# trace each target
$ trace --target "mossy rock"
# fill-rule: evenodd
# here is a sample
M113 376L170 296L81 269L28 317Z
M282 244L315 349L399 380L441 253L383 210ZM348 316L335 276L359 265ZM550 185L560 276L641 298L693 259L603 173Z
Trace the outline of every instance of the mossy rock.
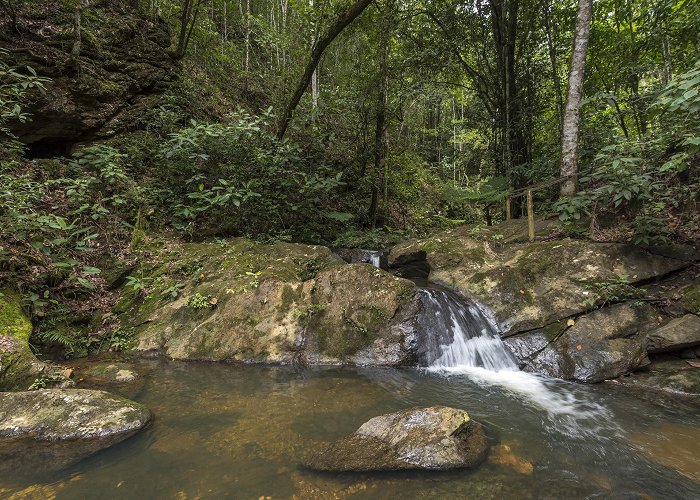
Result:
M217 243L208 243L165 245L152 259L158 263L144 265L134 273L149 284L149 291L144 296L126 287L117 308L124 326L136 328L139 351L154 351L175 359L253 362L290 363L301 357L312 363L406 364L410 356L404 347L412 329L404 324L412 320L404 305L413 302L413 284L365 264L347 265L326 247L282 243L266 245L239 238ZM175 283L179 284L181 292L177 297L162 293Z
M61 149L81 140L105 139L145 124L163 94L177 78L178 65L168 53L171 37L168 23L159 17L154 17L126 2L92 2L82 15L82 51L77 60L71 54L74 7L68 3L37 0L28 5L18 4L18 14L23 22L22 37L14 36L9 31L0 37L0 48L7 49L11 65L19 67L30 66L41 76L50 78L45 91L26 109L34 118L26 123L16 121L11 124L12 132L23 142L38 148L54 148L63 153ZM43 29L48 21L54 29L47 31Z
M465 227L444 232L423 240L416 240L399 245L391 250L389 258L390 266L397 268L423 259L430 267L430 280L443 284L475 297L493 310L504 335L537 329L582 313L610 302L628 299L643 294L633 286L660 277L689 265L688 261L659 255L629 244L603 243L567 239L505 244L480 239L472 230ZM616 291L624 291L624 297L614 297ZM500 231L496 225L491 231Z
M428 471L449 470L475 467L485 460L488 452L488 442L483 426L472 420L464 410L441 406L413 408L375 417L366 422L353 434L324 446L312 455L303 460L305 466L314 470L340 472L418 470Z
M53 371L50 366L38 360L30 350L28 341L32 331L32 326L30 321L23 311L21 305L21 298L15 291L3 290L0 294L0 390L18 390L27 389L36 378L49 374Z
M142 405L102 391L75 389L51 389L13 393L0 393L0 473L9 474L31 462L32 467L44 470L57 470L72 464L95 452L128 438L147 425L151 418L151 412Z
M700 315L700 282L697 282L690 285L683 290L683 295L681 301L683 308L688 312L696 315Z

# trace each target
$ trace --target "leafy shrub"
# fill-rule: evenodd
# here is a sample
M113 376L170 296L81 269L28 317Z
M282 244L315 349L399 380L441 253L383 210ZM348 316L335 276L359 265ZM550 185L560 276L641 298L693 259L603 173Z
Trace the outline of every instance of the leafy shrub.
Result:
M659 125L648 135L638 140L612 144L600 150L588 167L584 168L580 180L581 189L576 195L559 200L554 207L563 223L572 224L584 217L591 217L594 222L600 217L611 213L618 216L618 233L629 236L637 244L654 244L667 243L672 237L692 239L697 237L697 226L696 194L698 190L697 178L688 171L697 168L697 158L700 151L700 61L693 70L679 76L666 87L651 106L652 116L657 118Z

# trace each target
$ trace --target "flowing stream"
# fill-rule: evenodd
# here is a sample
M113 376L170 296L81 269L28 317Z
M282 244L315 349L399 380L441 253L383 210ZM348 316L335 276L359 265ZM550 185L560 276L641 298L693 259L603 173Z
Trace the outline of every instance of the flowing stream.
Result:
M487 499L518 498L650 498L679 499L700 498L700 458L696 452L700 436L700 411L696 402L673 400L612 385L583 386L520 372L516 360L501 340L488 311L477 303L467 303L451 291L429 285L420 291L424 306L419 321L426 337L419 356L425 369L316 368L299 373L288 367L241 366L144 360L134 362L141 376L137 384L104 386L88 380L82 384L115 391L147 405L155 414L154 424L133 438L97 454L68 469L53 472L37 470L29 461L11 477L0 477L0 498L115 498L464 498ZM318 474L299 467L301 457L329 441L348 434L371 417L405 408L440 404L462 408L485 425L492 444L507 445L508 453L499 460L488 462L471 471L364 474Z
M619 429L606 408L591 398L576 384L551 379L535 374L520 371L517 361L501 339L493 318L485 307L474 301L468 303L452 291L439 287L432 286L420 290L424 308L419 319L425 340L422 347L422 361L429 371L449 376L462 374L481 386L498 386L516 398L539 407L547 417L545 424L550 431L567 435L573 438L591 438L618 433Z

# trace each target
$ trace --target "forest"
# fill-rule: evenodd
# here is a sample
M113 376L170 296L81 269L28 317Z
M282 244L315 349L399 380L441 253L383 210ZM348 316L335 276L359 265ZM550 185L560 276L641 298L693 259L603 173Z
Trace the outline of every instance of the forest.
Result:
M681 443L697 441L697 406L700 396L700 0L0 0L0 391L0 494L83 497L90 492L118 496L105 481L123 477L129 491L184 498L213 496L256 497L278 496L300 498L393 497L407 487L419 497L506 498L526 491L537 497L641 494L651 497L688 498L700 493L700 458ZM476 455L444 449L438 461L419 442L410 468L393 448L381 459L357 450L377 448L360 431L323 449L321 445L387 409L401 421L415 404L438 408L424 422L463 420L458 429ZM77 413L58 391L94 390L104 395L82 395L81 452L42 453L28 462L55 472L9 480L20 445L3 442L3 426L30 406L64 408L63 423ZM210 469L199 479L176 479L164 494L137 478L141 460L155 473L168 471L167 460L181 449L157 440L147 453L144 436L100 453L85 429L103 426L121 398L133 399L134 426L154 433L183 426L178 446L203 439L192 458ZM432 492L428 476L313 476L309 471L395 470L472 468L486 460L474 475L478 489L467 495L456 476L441 476ZM622 465L604 478L595 457L620 446L617 426L596 427L603 419L638 428L626 438L654 466ZM514 422L469 406L469 398L510 408L513 399L536 413L522 416L532 433L511 440ZM212 461L226 445L249 478L230 477ZM586 445L581 465L564 466L580 435L611 439ZM648 422L632 423L636 390L646 394ZM625 386L620 398L570 383ZM296 407L321 406L328 386L336 398L319 415ZM426 379L403 368L436 369L445 379ZM683 395L661 409L653 391ZM201 419L177 413L182 403L203 409ZM247 391L253 386L269 401L269 415ZM271 414L285 415L274 432L260 423ZM367 374L357 367L394 367L393 375ZM546 467L562 472L541 492ZM578 485L566 491L565 467L570 467ZM236 405L244 408L232 424L221 424ZM297 396L284 396L271 387L273 379ZM669 451L644 433L670 438ZM484 426L457 412L466 404ZM181 361L221 361L216 366ZM325 371L326 364L351 370Z

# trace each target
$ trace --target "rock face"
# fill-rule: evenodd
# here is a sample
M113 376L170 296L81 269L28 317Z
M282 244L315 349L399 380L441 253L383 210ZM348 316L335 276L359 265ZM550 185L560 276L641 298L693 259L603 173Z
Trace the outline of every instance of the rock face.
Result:
M568 239L499 246L470 236L470 229L465 227L444 232L428 239L411 241L392 248L389 257L389 266L396 268L424 259L430 267L430 280L441 283L473 296L493 310L504 334L508 335L543 327L589 310L610 300L612 296L626 298L640 292L633 285L688 266L689 262L653 254L628 244L598 243Z
M64 154L72 143L106 138L120 132L138 127L149 109L154 108L159 97L174 79L176 66L167 51L171 41L167 22L141 13L128 2L91 1L82 18L82 49L77 60L71 56L73 23L73 8L64 3L41 0L27 5L17 5L21 36L17 35L9 23L0 23L0 31L5 31L10 36L0 37L0 46L10 50L11 64L21 67L30 66L40 75L52 79L46 85L46 92L29 111L34 119L26 123L12 123L12 131L37 155Z
M647 348L649 353L656 353L676 351L700 345L700 317L690 314L675 319L648 334L648 344Z
M26 392L0 393L0 471L9 471L15 468L28 466L60 468L75 462L99 450L128 438L146 425L152 419L149 410L142 405L99 391L76 389L52 389Z
M582 317L570 327L564 321L545 329L513 336L505 339L506 344L522 362L525 370L563 379L588 383L592 383L618 377L649 364L647 355L645 333L656 324L654 310L646 304L631 305L625 303L615 305L595 311Z
M353 434L329 445L306 460L304 465L315 470L331 471L441 470L476 467L486 458L488 447L483 427L471 419L465 411L447 407L437 407L415 408L376 417L366 422Z
M146 297L127 292L118 308L123 314L124 321L138 333L138 350L158 352L175 359L226 361L294 363L344 363L386 365L411 364L416 343L413 321L418 304L414 296L414 284L366 264L346 265L325 247L290 244L263 245L236 238L224 246L216 244L190 244L173 247L160 253L156 259L159 263L141 271L157 284ZM174 300L161 292L176 283L183 287L181 295Z
M0 294L0 390L18 390L27 389L37 377L53 373L53 369L48 365L38 360L30 350L28 341L32 331L32 325L22 310L20 298L16 293L4 289Z
M639 285L690 265L696 254L672 249L652 252L632 245L563 239L523 243L515 224L491 227L485 232L466 227L457 228L426 239L410 241L392 248L388 260L391 268L398 271L427 268L430 281L441 283L477 300L492 310L502 335L525 369L555 377L586 382L595 382L619 376L648 364L644 334L657 325L653 311L649 306L634 304L645 292ZM545 232L551 229L541 224L540 230Z

